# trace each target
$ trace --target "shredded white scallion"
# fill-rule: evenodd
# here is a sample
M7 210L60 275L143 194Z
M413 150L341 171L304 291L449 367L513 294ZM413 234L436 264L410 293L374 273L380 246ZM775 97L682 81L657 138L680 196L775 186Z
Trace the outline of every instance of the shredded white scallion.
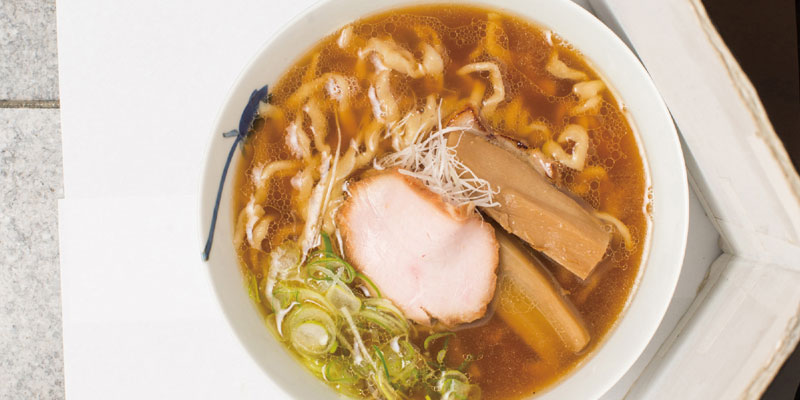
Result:
M432 191L441 196L448 202L456 206L472 204L478 207L494 207L500 205L493 199L500 191L493 189L487 181L478 177L456 157L456 148L447 146L447 134L453 132L467 132L477 134L484 134L472 128L456 127L448 127L442 128L440 119L438 129L426 137L419 139L414 143L396 152L387 155L378 162L381 168L398 167L400 173L420 180Z
M344 318L354 337L354 354L357 365L361 363L359 362L364 359L369 362L369 365L375 369L376 365L372 359L365 345L349 311L343 306L340 310Z

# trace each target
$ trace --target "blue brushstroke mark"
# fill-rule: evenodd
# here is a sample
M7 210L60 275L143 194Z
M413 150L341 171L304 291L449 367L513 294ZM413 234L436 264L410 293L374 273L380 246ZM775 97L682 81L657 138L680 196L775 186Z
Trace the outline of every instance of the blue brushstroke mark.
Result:
M260 102L267 102L269 97L268 84L260 89L254 90L251 94L249 100L241 115L239 123L239 129L223 133L223 137L230 137L237 136L229 152L225 165L223 169L215 202L209 231L202 257L203 261L207 261L209 257L212 245L222 192L228 171L230 165L237 146L249 135L257 114L258 107Z

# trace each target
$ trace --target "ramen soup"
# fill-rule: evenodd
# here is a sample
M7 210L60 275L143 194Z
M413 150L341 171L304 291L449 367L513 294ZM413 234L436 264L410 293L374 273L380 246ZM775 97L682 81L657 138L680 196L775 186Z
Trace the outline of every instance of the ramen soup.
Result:
M617 99L581 54L555 33L524 20L492 10L460 6L429 6L396 10L354 22L327 37L287 70L262 103L244 147L235 189L235 243L247 287L272 331L308 370L343 395L358 398L467 399L509 399L529 396L549 387L578 366L599 345L620 316L636 280L649 229L647 177L636 138Z

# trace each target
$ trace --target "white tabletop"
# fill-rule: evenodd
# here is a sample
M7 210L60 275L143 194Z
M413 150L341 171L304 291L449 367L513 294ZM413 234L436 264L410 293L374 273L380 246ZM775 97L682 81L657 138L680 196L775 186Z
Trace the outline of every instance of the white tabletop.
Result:
M164 2L149 0L129 3L83 0L59 4L58 17L65 197L59 204L66 393L70 398L95 398L190 397L279 398L281 393L250 359L224 321L200 261L196 204L204 150L216 112L242 66L274 31L312 2L305 0L286 2L233 1L211 5L188 1ZM681 283L665 322L644 357L607 397L621 397L689 305L710 262L719 254L716 233L693 197L690 242Z

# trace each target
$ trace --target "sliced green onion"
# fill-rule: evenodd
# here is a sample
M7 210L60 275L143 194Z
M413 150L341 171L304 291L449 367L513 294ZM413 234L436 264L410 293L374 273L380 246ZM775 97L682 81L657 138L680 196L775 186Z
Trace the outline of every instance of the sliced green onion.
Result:
M300 351L306 354L317 355L326 353L335 341L332 340L331 336L324 325L319 322L311 320L302 323L292 329L292 335L291 339L294 346Z
M441 377L436 385L436 389L441 395L441 400L456 400L476 399L480 398L480 389L474 385L470 385L469 380L464 374L459 371L453 370L448 370L443 372Z
M281 281L273 290L273 296L279 301L282 308L287 308L290 303L312 303L321 307L330 314L335 315L338 309L324 296L314 290L307 287L300 281Z
M323 251L327 253L333 253L333 248L332 243L330 237L327 233L323 232L321 232L321 237L322 241Z
M330 348L328 352L332 354L335 353L339 346L338 345L338 340L334 340L333 346Z
M444 368L444 363L450 339L456 335L451 332L440 332L428 336L423 343L423 348L428 351L433 342L441 338L445 338L441 349L437 352L436 359L439 368Z
M374 284L372 280L365 275L357 271L355 275L357 281L358 280L362 281L367 289L370 293L371 297L375 297L379 298L383 296L378 288L375 284Z
M389 336L408 335L409 332L407 322L400 320L391 314L373 309L369 308L359 310L358 317L362 320L376 325L389 334Z
M456 369L462 372L465 372L466 370L473 361L475 361L475 357L471 354L466 354L468 355L464 356L464 361Z
M347 361L340 357L332 357L322 368L322 375L325 380L329 382L349 384L355 383L360 379L350 371Z
M329 281L337 278L345 283L351 283L355 277L355 270L350 264L340 258L320 253L316 253L309 256L309 261L306 265L307 272L310 278L316 280L324 280Z
M388 368L386 364L385 358L383 353L377 346L373 345L373 348L380 363L387 379L387 380L391 381L391 377L389 373Z
M444 361L446 354L447 349L445 348L444 348L438 352L437 355L436 359L438 364L444 364Z
M350 288L341 284L335 284L328 289L325 295L326 298L337 310L343 307L348 309L352 313L356 313L361 307L361 301L355 295Z
M416 348L406 339L396 337L391 340L388 345L384 345L384 350L382 353L390 382L395 388L404 389L408 389L414 386L419 382L421 374L418 366L422 365L420 355Z
M244 268L248 292L249 297L258 304L261 304L261 297L260 293L258 280L254 274L247 268Z
M427 393L426 399L474 399L479 390L462 372L474 358L468 355L458 370L447 370L444 364L449 341L455 334L451 332L434 333L426 338L423 345L425 352L411 344L409 337L416 334L414 327L399 308L389 300L381 297L381 291L368 277L358 272L337 254L329 236L321 233L321 245L309 255L304 264L300 263L301 256L296 243L286 242L270 253L269 268L265 268L266 279L260 281L249 271L245 271L245 280L253 300L271 306L275 313L277 335L285 340L290 348L300 356L303 364L343 394L355 397L370 395L392 400L406 398L409 394ZM435 356L430 356L434 342L440 339L444 342Z
M397 393L395 389L391 387L391 386L384 376L381 374L376 374L375 383L383 397L388 400L393 400L400 399L400 397Z
M424 350L429 350L429 348L433 341L443 337L448 337L449 341L449 337L453 337L456 335L452 332L438 332L440 333L435 333L430 335L424 340L423 345ZM447 345L447 341L446 341L444 346L446 347Z
M317 357L330 352L336 341L336 325L331 315L321 308L309 303L305 303L292 310L285 320L284 323L286 334L292 347L301 354L310 357Z
M363 361L359 359L359 357L364 358L369 362L369 365L374 367L375 364L365 346L360 333L354 321L350 312L345 308L340 309L340 310L354 338L353 353L355 360L355 365L361 365Z
M389 333L392 337L397 336L408 336L411 328L410 324L401 311L388 300L383 298L369 298L364 300L362 310L357 314L360 318L373 323L379 326Z

